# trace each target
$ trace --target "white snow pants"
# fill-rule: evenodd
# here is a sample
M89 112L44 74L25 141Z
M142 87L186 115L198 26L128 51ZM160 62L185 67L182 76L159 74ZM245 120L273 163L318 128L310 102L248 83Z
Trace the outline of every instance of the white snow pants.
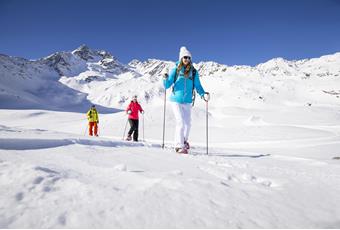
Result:
M174 137L175 147L183 148L184 146L184 141L187 141L188 139L191 126L191 107L192 107L190 103L185 104L175 103L177 102L172 102L172 106L174 115L176 120L176 128Z

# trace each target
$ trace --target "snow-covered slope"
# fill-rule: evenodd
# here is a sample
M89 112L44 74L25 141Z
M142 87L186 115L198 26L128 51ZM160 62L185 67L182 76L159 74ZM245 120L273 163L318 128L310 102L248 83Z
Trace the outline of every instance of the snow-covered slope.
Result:
M35 110L0 110L1 123L0 128L0 201L0 227L5 228L340 228L340 170L339 163L331 158L339 154L340 144L339 138L340 130L339 126L323 125L316 118L305 117L306 122L314 125L299 127L276 122L260 116L248 118L245 123L235 121L243 117L240 112L233 111L233 116L224 122L238 128L231 134L229 130L210 127L214 140L217 134L225 138L224 143L216 144L216 139L210 146L210 156L205 155L204 142L192 142L191 155L179 155L174 153L167 141L165 151L160 148L159 134L151 129L152 124L147 121L146 134L155 137L155 141L136 143L121 141L121 136L110 136L114 132L121 134L124 128L122 114L102 115L100 125L102 138L90 138L84 136L85 120L77 113L58 112ZM192 133L192 139L197 140L198 129ZM260 130L268 126L264 133Z
M139 75L135 73L127 66L122 64L114 57L106 51L101 51L93 50L84 45L71 52L58 52L47 57L37 60L27 60L22 58L10 57L6 55L0 55L0 97L1 101L0 108L41 108L57 110L83 110L89 106L92 102L88 100L86 93L73 89L68 86L63 84L60 80L66 77L77 77L87 84L94 80L103 81L108 80L124 73L129 72L132 76Z
M162 74L174 66L174 62L151 59L144 61L133 60L126 66L106 51L94 50L84 45L73 51L56 53L38 60L28 60L0 54L0 227L5 228L340 228L340 169L338 160L333 159L340 156L340 53L307 60L289 61L279 58L254 66L229 66L212 62L202 62L195 64L201 76L202 86L213 95L209 104L209 156L205 156L206 104L198 97L192 111L192 125L190 137L191 148L189 156L174 154L172 143L175 121L168 102L166 113L165 150L159 148L162 140L164 90L161 81ZM127 121L127 114L123 110L134 93L138 95L145 112L140 121L140 143L122 141ZM99 111L99 137L87 137L87 121L85 115L90 103L96 103Z
M71 52L58 52L47 57L34 61L2 55L0 57L0 80L1 99L0 108L26 107L30 108L43 107L47 105L57 108L74 107L78 105L93 103L110 108L123 108L132 95L137 94L142 102L153 103L159 103L164 91L160 79L163 73L168 71L174 66L175 62L152 59L144 61L133 60L127 66L121 63L107 51L90 49L85 44ZM281 58L276 58L253 67L249 66L229 66L212 62L202 62L195 64L200 74L205 90L212 92L212 97L216 99L211 101L212 108L223 105L258 104L293 104L302 105L325 104L339 104L340 85L340 53L334 54L308 60L288 61Z

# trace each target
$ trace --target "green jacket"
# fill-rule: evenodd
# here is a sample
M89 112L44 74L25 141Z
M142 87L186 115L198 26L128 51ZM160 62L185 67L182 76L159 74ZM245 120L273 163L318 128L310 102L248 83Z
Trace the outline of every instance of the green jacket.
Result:
M89 122L97 122L98 124L99 120L99 116L97 110L95 108L91 108L87 113L87 118Z

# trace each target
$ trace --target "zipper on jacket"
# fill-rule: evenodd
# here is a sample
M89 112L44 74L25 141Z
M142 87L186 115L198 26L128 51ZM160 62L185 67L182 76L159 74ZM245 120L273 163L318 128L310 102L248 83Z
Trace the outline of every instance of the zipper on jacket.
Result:
M185 79L184 85L184 89L183 100L181 101L185 102L185 98L187 93L186 86L187 79L184 75L184 81Z

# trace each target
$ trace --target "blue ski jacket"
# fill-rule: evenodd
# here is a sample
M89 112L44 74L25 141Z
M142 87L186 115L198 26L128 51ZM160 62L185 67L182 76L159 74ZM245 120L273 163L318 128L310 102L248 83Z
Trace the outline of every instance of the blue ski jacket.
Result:
M184 67L180 70L177 76L176 82L174 82L175 80L176 73L179 62L177 62L176 67L171 70L168 78L163 80L163 84L165 88L166 89L167 89L173 85L173 89L170 96L170 101L175 102L182 104L187 103L192 103L193 89L195 89L198 94L202 97L203 96L205 92L200 82L198 71L197 70L195 76L192 76L193 74L192 68L191 70L188 77L184 77Z

